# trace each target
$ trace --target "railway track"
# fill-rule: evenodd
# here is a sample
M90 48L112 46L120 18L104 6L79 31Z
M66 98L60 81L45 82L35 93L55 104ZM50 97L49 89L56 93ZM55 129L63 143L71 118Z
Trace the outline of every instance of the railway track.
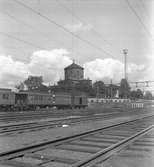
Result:
M50 112L52 111L46 112L48 111L40 112L20 112L22 113L16 112L12 112L0 113L0 122L4 123L8 122L7 123L15 122L28 121L32 120L34 121L39 119L56 118L61 118L66 117L72 115L70 116L79 117L85 117L89 115L92 116L98 114L102 114L102 111L104 115L107 114L115 114L119 113L128 112L128 108L127 111L122 111L116 108L112 108L112 109L104 111L100 110L96 111L97 110L90 110L92 111L87 110L75 111L64 111ZM139 110L137 109L135 110L134 108L133 112L138 112ZM146 112L143 109L139 109L141 110L139 111Z
M101 161L97 161L97 165L94 166L100 167L99 166L103 167L107 167L111 166L118 167L135 166L136 167L153 167L154 165L154 128L152 128L152 129L148 131L148 129L142 136L138 137L128 145L128 143L125 148L120 150L115 152L117 153L111 156L110 157L109 155L107 159L103 158L101 158Z
M153 121L154 123L154 116L145 117L141 119L137 119L117 124L103 128L101 128L79 134L59 139L52 141L48 141L38 144L36 144L18 149L9 151L8 152L4 152L0 154L0 164L4 166L15 167L57 167L71 167L69 166L76 167L92 167L98 163L102 163L114 154L125 148L134 142L139 140L142 137L154 130Z
M89 115L89 114L90 113L84 113L84 111L81 113L76 113L70 112L72 113L67 112L61 113L43 112L38 112L40 113L35 112L25 113L15 113L11 112L6 114L0 114L0 122L17 122L22 121L35 120L45 118L43 119L50 118L55 118L59 117L63 118L64 116L66 117L71 115L72 116L78 116L80 117ZM113 111L111 112L111 111L106 113L103 115L107 114L111 114L112 113L115 114L120 112L116 111ZM95 113L91 113L93 114L90 114L92 117Z
M61 127L66 124L67 125L71 125L79 123L86 123L90 121L95 121L103 119L104 120L106 119L118 117L124 115L125 113L118 115L120 114L114 113L115 114L111 113L113 114L98 115L82 117L67 118L56 120L47 121L41 122L25 123L21 124L8 125L4 126L0 126L0 134L8 133L13 132L19 132L19 133L24 131L39 130L40 128L43 129L59 127Z

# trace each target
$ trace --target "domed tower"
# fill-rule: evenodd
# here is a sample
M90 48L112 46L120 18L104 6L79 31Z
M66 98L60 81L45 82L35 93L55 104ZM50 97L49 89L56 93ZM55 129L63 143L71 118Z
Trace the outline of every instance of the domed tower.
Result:
M77 82L84 79L84 68L78 65L73 61L73 63L65 68L64 70L65 72L65 80L70 80L76 82Z

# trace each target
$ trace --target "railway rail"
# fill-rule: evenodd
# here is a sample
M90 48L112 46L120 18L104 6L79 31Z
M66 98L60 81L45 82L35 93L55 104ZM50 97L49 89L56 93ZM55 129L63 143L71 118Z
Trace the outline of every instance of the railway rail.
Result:
M105 120L113 118L120 117L128 115L130 116L130 114L130 113L119 113L115 112L113 113L99 114L87 116L79 117L69 117L52 120L48 120L40 121L31 122L16 124L4 125L0 126L0 135L4 134L8 134L13 132L18 133L23 133L31 131L36 131L45 129L49 129L53 128L62 127L64 125L72 125L82 123L86 123L90 121L94 121ZM131 115L139 114L138 113L138 112L133 112ZM143 112L142 113L143 115Z
M91 115L92 116L96 114L108 114L113 113L113 114L126 112L130 110L128 109L125 110L127 111L121 110L118 108L112 108L110 109L104 109L106 110L98 109L94 109L90 110L90 109L81 110L77 110L69 111L71 110L55 111L45 111L39 112L41 111L33 112L35 111L21 112L12 112L0 113L0 122L16 122L25 121L41 119L52 118L60 118L66 117L71 115L72 116L81 116L79 117ZM133 112L144 111L147 109L133 109Z
M65 116L66 117L71 115L72 116L78 116L82 117L80 116L94 115L95 113L90 114L85 112L85 111L80 112L82 113L68 112L64 111L66 112L60 112L62 113L57 112L53 113L54 112L31 112L25 113L27 112L21 113L12 113L0 114L0 122L17 122L22 121L35 120L45 118L43 119L48 118L55 118L60 117L58 118L62 117L61 118ZM107 114L113 113L114 114L119 113L119 111L112 111L108 112L105 112L104 115Z
M55 140L51 141L47 141L39 144L36 144L18 149L7 151L9 152L4 152L0 154L0 164L5 166L16 167L58 167L84 167L86 166L91 167L99 162L101 162L107 159L111 156L132 143L136 141L141 137L145 135L154 130L153 120L154 122L154 116L148 116L150 117L145 117L141 119L136 119L129 121L102 128L97 129L74 135Z
M13 132L27 131L36 130L36 131L42 129L53 128L57 127L61 127L63 125L68 124L66 125L71 125L79 123L85 123L89 121L95 121L103 119L104 120L111 118L119 117L119 114L117 113L112 113L108 114L97 115L81 117L66 118L55 120L40 122L34 122L28 123L16 124L10 125L0 126L0 134L8 133ZM125 115L125 113L121 114L120 115L120 116Z
M133 141L129 143L122 149L120 151L116 150L116 154L113 154L106 159L107 158L101 158L101 161L97 161L97 164L99 165L94 165L98 167L101 166L106 167L111 166L118 167L133 166L140 167L144 167L148 166L149 167L153 167L154 165L154 161L153 157L154 151L154 129L152 126L150 130L144 131L146 132L140 136L137 136Z

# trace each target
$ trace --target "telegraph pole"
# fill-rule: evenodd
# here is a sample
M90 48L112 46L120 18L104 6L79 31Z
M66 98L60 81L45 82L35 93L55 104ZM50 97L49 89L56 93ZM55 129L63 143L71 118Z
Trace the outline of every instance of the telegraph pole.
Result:
M97 84L96 89L96 98L99 99L99 86Z
M123 49L124 59L124 76L125 82L126 82L128 82L127 73L127 56L128 50L127 49ZM124 97L127 98L127 91L126 84L127 83L125 83L124 90Z
M127 57L128 49L123 49L124 57L124 77L127 81L128 78L127 77Z
M113 96L112 83L112 78L110 82L111 90L111 100Z

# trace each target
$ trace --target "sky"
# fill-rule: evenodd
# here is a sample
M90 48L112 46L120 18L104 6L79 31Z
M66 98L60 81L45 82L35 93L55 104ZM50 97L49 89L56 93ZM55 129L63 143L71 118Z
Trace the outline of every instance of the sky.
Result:
M131 82L137 81L154 80L154 59L153 55L154 51L154 43L153 39L154 33L154 14L152 9L154 8L154 0L30 0L0 0L0 87L5 87L12 88L20 82L25 80L30 75L42 75L45 84L54 84L60 79L64 79L64 74L63 69L70 64L71 64L73 59L85 69L85 78L89 78L93 81L101 80L107 83L112 79L112 83L119 83L124 76L124 60L123 49L128 49L127 60L127 66L128 80Z

